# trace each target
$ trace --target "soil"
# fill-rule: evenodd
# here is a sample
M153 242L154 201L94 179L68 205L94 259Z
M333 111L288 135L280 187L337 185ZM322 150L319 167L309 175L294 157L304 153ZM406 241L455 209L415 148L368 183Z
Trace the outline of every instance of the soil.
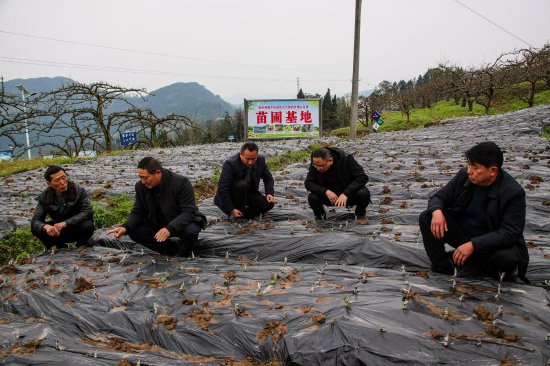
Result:
M494 314L493 314L489 311L483 305L479 305L473 309L477 319L484 322L491 322L495 319Z
M298 314L303 314L308 313L314 308L311 306L305 305L298 308L297 311Z
M176 326L178 322L178 319L174 317L171 317L167 315L158 315L155 321L154 320L154 324L161 324L165 326L167 330L173 330Z
M319 325L325 323L326 319L326 318L325 314L321 313L317 313L319 314L313 314L311 317L311 321L316 324Z
M185 316L190 319L199 326L202 330L209 331L209 325L217 323L219 322L214 318L214 314L210 310L207 303L205 306L203 303L203 309L197 310L187 314Z
M277 343L284 335L287 331L287 327L279 321L268 321L264 327L263 331L256 332L256 336L258 340L263 341L269 337L271 337L273 341Z
M0 359L4 359L10 355L29 355L34 354L39 347L40 347L41 343L44 339L40 339L38 340L32 340L27 342L23 344L17 344L13 345L10 349L0 353Z
M0 270L0 274L5 275L13 275L17 274L17 269L15 265L11 264L6 266L5 266Z
M225 281L229 283L233 282L236 278L237 277L235 272L233 271L227 271L222 273L222 277Z
M75 287L72 292L76 294L76 293L80 293L94 288L94 285L85 278L83 277L79 277L75 279Z

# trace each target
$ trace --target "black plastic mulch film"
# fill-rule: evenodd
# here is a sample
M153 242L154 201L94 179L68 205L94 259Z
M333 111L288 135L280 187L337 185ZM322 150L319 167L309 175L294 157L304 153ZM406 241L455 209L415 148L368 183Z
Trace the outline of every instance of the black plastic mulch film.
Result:
M544 107L508 115L452 121L436 128L372 135L366 139L338 144L347 151L354 152L358 161L366 168L373 200L367 211L367 220L355 220L353 212L342 207L328 212L328 220L316 223L307 205L307 193L302 186L308 163L295 164L276 174L277 207L264 217L240 223L224 221L210 199L199 206L211 221L189 258L162 257L126 241L116 241L96 232L97 247L44 254L3 268L0 275L0 363L10 365L335 365L434 364L545 365L550 358L550 274L549 207L550 157L548 142L535 134L550 115L550 108ZM429 195L451 178L463 162L462 153L467 147L486 139L495 140L505 151L505 168L526 188L528 209L525 233L531 259L527 275L533 285L489 279L464 279L430 273L416 219L426 205Z

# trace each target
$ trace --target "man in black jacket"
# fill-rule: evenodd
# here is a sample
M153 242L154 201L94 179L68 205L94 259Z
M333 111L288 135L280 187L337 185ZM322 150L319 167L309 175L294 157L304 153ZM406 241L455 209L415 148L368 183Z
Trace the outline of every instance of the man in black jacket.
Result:
M316 219L325 219L327 215L322 205L347 207L356 206L355 214L358 219L365 219L366 208L370 202L370 191L365 187L368 181L368 177L362 168L351 154L347 154L339 148L322 147L314 151L311 156L311 164L305 182L305 187L310 193L308 197L308 201L310 206L313 210Z
M420 214L419 222L425 248L432 263L432 271L451 274L456 266L459 276L489 275L498 278L501 273L506 273L506 279L513 279L515 270L520 278L526 282L525 275L529 259L527 248L523 235L526 209L525 192L519 183L502 169L503 153L494 142L487 141L479 144L466 151L467 168L461 169L453 179L433 195L429 200L427 210ZM447 253L444 247L445 242L456 249Z
M85 189L79 185L69 180L63 168L56 165L48 167L44 175L47 182L48 188L39 195L36 210L31 220L31 230L34 236L40 239L48 249L54 246L58 248L66 248L68 242L76 242L78 246L88 245L94 232L93 215L93 209L90 203ZM45 221L48 215L52 220Z
M198 234L206 225L206 217L200 213L195 202L194 190L188 178L163 168L159 161L151 157L145 157L138 164L138 174L140 181L135 184L135 202L129 217L122 226L109 230L107 234L113 233L117 239L127 233L132 240L164 255L174 255L187 256L198 238ZM179 238L175 240L167 240L175 237Z
M234 218L253 218L272 209L276 200L274 196L274 181L263 156L258 155L258 146L252 142L246 142L241 148L240 152L226 160L223 165L217 192L213 201L225 214ZM259 191L259 183L261 178L263 180L266 196L262 195Z

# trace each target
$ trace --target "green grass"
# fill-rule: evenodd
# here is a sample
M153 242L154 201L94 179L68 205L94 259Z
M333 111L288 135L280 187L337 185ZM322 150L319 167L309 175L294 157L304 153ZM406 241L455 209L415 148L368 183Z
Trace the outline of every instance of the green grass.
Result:
M383 132L421 128L435 124L444 119L465 116L480 116L484 115L484 110L482 106L474 103L472 112L468 112L467 107L462 107L456 104L452 101L444 101L433 104L431 109L426 108L422 109L412 109L410 116L410 122L407 122L406 116L398 111L381 113L384 123L378 131ZM489 115L511 112L527 108L527 104L521 100L515 99L502 100L494 105L489 111ZM546 104L550 104L550 90L545 90L540 92L536 93L534 100L535 105ZM331 135L342 136L349 136L349 127L346 127L331 131ZM366 132L366 128L359 123L357 130L358 134ZM369 127L369 133L371 128Z
M16 160L0 161L0 177L6 177L15 174L39 168L51 165L55 165L68 164L73 162L77 158L63 157L56 157L58 158L49 159L37 158Z
M273 156L266 159L266 163L271 171L277 171L291 164L303 161L309 159L310 155L316 149L322 146L317 144L312 144L305 150L292 151L288 151L282 154L277 156Z
M108 199L104 199L96 201L92 201L92 205L94 210L94 224L97 229L105 228L124 223L130 213L133 206L134 200L133 198L126 194L121 194Z
M6 264L10 259L15 259L18 261L29 256L42 252L44 248L43 244L36 238L32 234L30 227L17 229L2 239L0 241L0 264Z
M30 159L17 159L5 161L0 161L0 177L6 177L15 174L27 171L52 165L56 165L69 164L78 159L93 160L103 156L115 156L127 153L127 150L118 150L107 153L103 153L96 157L68 157L42 158L38 157Z
M4 264L13 259L20 260L28 256L40 253L44 250L44 246L37 238L33 236L30 227L18 228L0 240L0 264ZM99 196L97 200L92 200L92 205L94 209L94 222L96 229L100 229L124 223L133 206L134 201L128 194L121 194L108 199L104 199Z

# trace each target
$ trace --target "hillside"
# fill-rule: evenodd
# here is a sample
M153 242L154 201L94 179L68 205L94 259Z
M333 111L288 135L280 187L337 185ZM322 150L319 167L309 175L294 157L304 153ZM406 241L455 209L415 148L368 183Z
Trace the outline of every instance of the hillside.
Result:
M209 198L198 206L210 221L189 258L165 258L136 246L126 237L117 242L98 230L95 235L96 247L42 254L2 268L0 323L0 362L7 364L148 364L303 365L346 364L351 365L424 364L544 365L550 357L548 345L548 293L550 277L549 197L550 185L549 142L538 136L544 121L550 119L550 106L540 106L502 115L454 118L429 128L374 134L355 141L329 141L353 154L368 174L373 203L367 208L367 220L354 220L353 211L338 207L328 212L328 221L314 222L303 183L309 164L307 159L274 173L277 207L260 219L242 222L227 221ZM465 162L463 152L474 144L491 139L505 150L504 168L525 188L527 209L525 235L531 260L527 275L533 285L482 278L457 278L431 273L418 228L418 214L426 208L428 197L447 182ZM71 178L92 191L106 194L133 193L137 161L147 155L159 158L167 168L188 176L192 182L210 176L240 145L229 143L157 149L76 162L66 166ZM5 209L0 215L3 225L27 226L42 179L42 168L1 179L0 203ZM260 142L260 151L268 156L305 148L312 140Z

